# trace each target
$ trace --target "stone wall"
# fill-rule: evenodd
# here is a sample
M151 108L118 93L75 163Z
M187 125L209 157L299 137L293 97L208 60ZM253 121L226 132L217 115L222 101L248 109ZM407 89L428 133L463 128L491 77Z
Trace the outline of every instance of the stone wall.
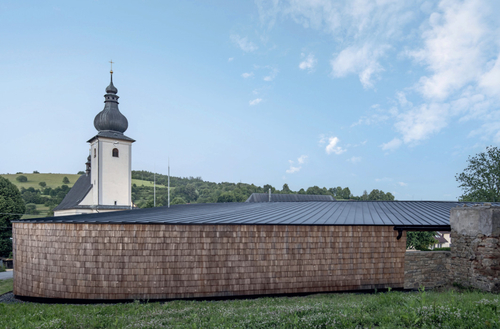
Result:
M447 285L449 283L451 262L451 252L447 251L407 251L405 255L405 271L404 289L418 289L423 285L426 289L430 289Z
M17 222L12 224L15 264L14 295L29 297L81 299L156 299L301 293L391 288L402 288L404 283L404 264L406 232L400 240L396 239L398 232L391 226L223 225L108 224L59 223L27 223Z
M500 247L499 243L500 231L500 207L485 205L486 206L468 207L458 207L451 210L450 222L452 230L451 237L452 241L451 256L451 281L466 286L471 286L485 291L496 292L500 292Z

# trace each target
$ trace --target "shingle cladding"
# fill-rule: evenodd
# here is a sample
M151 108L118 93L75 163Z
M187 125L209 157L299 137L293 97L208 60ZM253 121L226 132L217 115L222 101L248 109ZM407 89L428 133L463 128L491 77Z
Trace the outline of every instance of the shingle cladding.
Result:
M23 220L23 222L71 223L107 223L184 224L250 225L363 225L413 227L431 227L438 226L442 229L449 225L450 209L465 204L456 202L418 201L338 201L334 202L278 202L256 203L226 203L206 204L174 205L169 208L162 207L95 214L90 214Z

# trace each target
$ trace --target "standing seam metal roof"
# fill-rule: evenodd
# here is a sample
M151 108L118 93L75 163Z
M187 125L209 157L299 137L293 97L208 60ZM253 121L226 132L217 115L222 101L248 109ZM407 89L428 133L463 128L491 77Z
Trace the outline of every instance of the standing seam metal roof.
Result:
M286 202L248 203L226 203L208 204L174 205L170 208L162 207L70 216L66 216L23 220L18 222L77 223L169 224L230 225L374 225L411 227L416 229L420 227L432 227L439 226L444 230L449 224L450 210L455 207L464 205L464 203L456 202L414 201L337 201L335 202Z

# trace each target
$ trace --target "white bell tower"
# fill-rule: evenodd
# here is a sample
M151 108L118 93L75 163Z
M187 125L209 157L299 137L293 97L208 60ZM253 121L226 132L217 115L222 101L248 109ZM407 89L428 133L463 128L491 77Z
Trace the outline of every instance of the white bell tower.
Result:
M89 140L90 146L90 162L91 166L90 177L90 182L92 185L92 204L102 209L118 207L132 207L131 192L131 166L132 144L135 140L122 134L128 129L128 122L125 116L121 114L118 108L118 102L117 89L113 84L113 72L111 69L111 81L109 85L106 89L105 100L105 107L101 112L97 114L94 120L94 126L98 130L98 134Z

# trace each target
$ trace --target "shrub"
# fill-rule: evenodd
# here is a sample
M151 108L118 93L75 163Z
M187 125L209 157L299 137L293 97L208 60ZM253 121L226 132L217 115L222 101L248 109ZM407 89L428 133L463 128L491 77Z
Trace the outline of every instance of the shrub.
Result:
M26 176L22 175L18 176L17 175L16 180L19 182L27 182L28 180Z
M43 187L42 188L46 187L46 182L42 182L44 181L40 182L39 181L39 186Z
M76 174L81 175L86 173L83 171L78 171L78 173Z
M39 171L35 170L34 172L33 170L33 174L39 174Z
M64 185L65 184L69 184L70 183L69 179L65 176L62 181Z
M445 247L441 248L434 248L433 251L451 251L451 248L449 247Z

